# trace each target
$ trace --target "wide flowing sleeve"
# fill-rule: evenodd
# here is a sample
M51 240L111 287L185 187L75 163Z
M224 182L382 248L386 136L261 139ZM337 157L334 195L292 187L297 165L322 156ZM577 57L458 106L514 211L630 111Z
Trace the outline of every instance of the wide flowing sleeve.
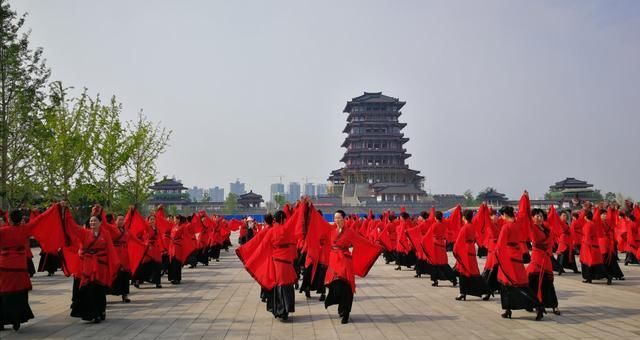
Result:
M276 285L275 274L275 269L273 265L272 254L272 247L270 237L271 232L265 232L259 234L248 242L236 249L236 254L244 265L247 271L258 283L262 287L267 290L271 290Z
M43 252L46 253L57 253L59 249L65 245L65 238L63 228L63 223L62 219L61 208L59 204L55 204L43 213L39 215L27 225L31 228L31 233L38 241Z
M353 272L356 276L365 277L381 253L383 249L378 245L370 242L366 239L350 229L349 238L353 248L352 253Z

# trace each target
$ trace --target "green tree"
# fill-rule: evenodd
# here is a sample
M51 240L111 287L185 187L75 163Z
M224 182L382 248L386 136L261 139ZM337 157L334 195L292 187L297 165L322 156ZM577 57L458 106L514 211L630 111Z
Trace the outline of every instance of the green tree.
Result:
M615 193L611 192L607 192L604 197L604 200L611 202L616 201L617 195Z
M29 45L29 33L22 32L25 21L25 15L20 16L11 9L7 1L0 0L0 164L0 207L7 208L33 197L33 157L32 130L38 119L39 108L45 96L45 86L50 73L42 57L43 50L39 48L32 50Z
M134 146L127 130L120 120L120 114L122 110L122 104L118 103L114 95L108 105L102 105L98 97L95 104L97 124L96 133L93 134L89 141L92 150L91 165L87 174L91 181L96 184L97 188L104 197L103 205L110 210L115 202L116 196L121 189L121 181L126 165L132 156Z
M275 196L274 194L274 200L277 204L277 208L280 209L287 203L287 201L284 195L280 194L276 194Z
M465 197L464 206L468 207L471 207L477 205L474 196L473 192L469 189L463 193L464 199Z
M95 131L95 102L90 99L85 90L79 98L69 98L67 94L68 89L64 88L60 82L55 82L50 85L49 103L44 110L42 119L37 129L36 147L34 151L36 155L35 164L43 193L48 200L67 199L74 186L80 186L87 182L85 176L92 154L89 141Z
M564 198L564 194L562 192L553 190L549 190L544 196L545 200L560 200Z
M224 214L229 215L235 214L237 211L237 199L238 199L237 195L233 193L229 193L227 197L224 202L223 209Z
M211 200L211 198L208 191L205 191L203 195L202 202L210 202Z
M146 201L151 193L149 187L155 180L157 173L156 161L157 157L165 151L170 137L171 131L151 122L140 112L137 120L129 125L129 133L132 145L131 155L125 167L127 179L127 183L123 186L130 198L131 204L138 205Z

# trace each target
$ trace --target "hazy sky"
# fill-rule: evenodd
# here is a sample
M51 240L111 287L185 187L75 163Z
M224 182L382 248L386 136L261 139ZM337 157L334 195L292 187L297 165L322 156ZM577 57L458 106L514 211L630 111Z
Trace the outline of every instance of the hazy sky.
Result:
M536 199L552 184L568 176L587 180L604 191L622 192L640 199L640 1L194 1L14 1L10 4L20 12L28 12L27 26L32 28L31 45L43 47L54 79L107 97L115 94L125 106L125 119L133 119L139 109L173 130L170 148L158 161L161 174L174 175L188 186L224 186L238 178L256 191L268 197L268 186L284 174L284 182L324 182L332 169L340 168L346 114L342 113L346 101L365 92L379 91L407 102L400 120L407 123L409 165L426 176L426 189L434 193L460 193L469 188L476 192L491 185L514 199L526 187Z

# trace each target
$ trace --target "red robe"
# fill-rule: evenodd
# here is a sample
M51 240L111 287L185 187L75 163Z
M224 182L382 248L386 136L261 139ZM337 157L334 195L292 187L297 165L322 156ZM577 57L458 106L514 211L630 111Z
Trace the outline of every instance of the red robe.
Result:
M39 238L50 233L53 239L62 239L56 235L62 235L62 230L58 205L54 205L45 212L29 222L28 224L17 226L6 225L0 226L0 294L18 293L32 289L26 261L27 255L27 247L26 245L30 235L38 235L38 241L45 247L53 247L46 238ZM58 243L57 247L62 246Z
M580 261L585 264L591 267L597 265L603 264L603 258L602 254L600 250L599 239L602 232L597 225L589 221L585 221L583 228L583 236L580 254Z
M436 221L429 229L429 230L422 240L423 247L426 252L429 262L433 265L444 265L448 264L448 259L446 251L446 226L444 223Z
M177 259L180 263L185 264L187 259L196 248L196 245L193 240L193 237L190 232L189 226L187 223L182 225L174 225L170 231L170 235L169 256L173 259Z
M551 261L553 242L553 231L548 227L543 224L539 226L531 224L530 229L530 233L533 243L531 258L531 261L527 268L528 275L538 275L538 280L537 299L541 302L543 301L542 290L543 276L549 276L553 281L553 267Z
M521 246L522 232L522 226L512 222L506 222L501 228L496 247L496 257L499 266L498 277L498 281L507 286L528 286L528 277L523 263Z
M257 234L249 241L236 249L236 254L243 264L248 273L254 278L263 289L268 290L273 289L276 285L275 275L272 257L272 247L270 242L263 242L271 228L265 228L263 231Z
M268 232L263 241L272 247L271 254L273 262L275 285L282 286L291 285L298 281L298 277L294 265L294 261L297 257L296 240L293 233L293 225L289 222L282 225L276 223Z
M90 283L96 283L106 287L110 287L120 268L120 262L119 258L108 231L101 228L97 235L92 230L77 227L74 223L65 223L65 232L79 249L80 265L80 288Z
M382 251L381 247L370 242L351 229L343 228L342 232L338 234L337 229L333 227L330 233L331 248L328 267L325 279L325 284L327 285L338 279L346 281L351 287L353 293L355 293L355 275L365 277L376 260ZM352 253L348 248L353 247Z
M485 263L484 270L490 270L494 268L498 264L496 254L497 243L501 228L499 224L491 222L487 225L486 236L485 241L485 245L488 251L487 256Z
M128 246L130 239L128 231L125 228L121 229L114 226L102 223L101 228L109 232L115 249L121 264L121 269L126 272L131 272L131 266L130 264Z
M475 243L475 228L473 224L467 222L459 231L458 236L454 243L453 254L457 261L456 268L460 275L467 277L479 276L480 274L477 261Z

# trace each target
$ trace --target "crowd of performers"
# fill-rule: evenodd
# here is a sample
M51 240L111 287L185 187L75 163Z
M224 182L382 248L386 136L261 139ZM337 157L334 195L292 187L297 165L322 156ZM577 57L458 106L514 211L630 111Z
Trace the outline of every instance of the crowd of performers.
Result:
M34 317L28 301L28 292L32 289L31 278L35 272L30 247L31 236L37 240L41 249L39 271L47 271L50 277L59 269L73 278L71 308L71 316L98 323L106 319L106 295L119 295L124 303L129 303L130 285L138 287L148 282L162 289L161 278L165 275L171 284L181 284L183 266L188 265L192 268L201 263L207 266L210 260L219 261L221 249L229 250L231 232L239 230L242 222L235 220L228 221L219 216L209 216L203 211L188 217L182 216L166 216L162 206L145 218L136 209L131 208L126 215L108 214L99 206L95 206L88 221L81 226L76 223L67 204L63 202L54 204L45 211L16 210L9 212L0 212L0 331L8 324L17 331L21 325Z
M314 290L327 307L337 304L342 323L348 323L355 290L355 276L365 277L381 252L387 264L394 263L397 271L407 267L415 271L415 277L429 276L435 288L443 280L450 281L454 287L459 285L459 294L454 300L463 301L470 295L486 301L499 294L504 318L511 318L513 309L535 312L535 320L541 320L548 309L560 316L554 282L554 271L560 276L566 272L581 273L585 284L601 279L610 285L613 279L624 280L618 254L625 254L624 265L637 264L640 257L640 207L630 205L622 207L604 202L595 207L587 202L579 211L531 209L528 194L525 190L516 209L506 206L497 211L484 204L474 211L456 207L446 219L440 211L423 212L414 217L403 211L396 217L393 212L386 212L376 217L371 211L367 218L348 216L341 210L335 212L333 224L327 223L307 198L302 200L292 208L287 205L283 211L265 217L265 225L258 225L236 252L246 269L261 286L260 298L275 317L285 321L295 310L294 288L309 297ZM455 263L453 269L449 264L448 251L452 253ZM486 257L482 272L478 264L478 258Z
M596 208L587 203L580 211L564 211L531 209L527 192L521 197L518 209L506 206L497 211L484 204L474 211L455 208L448 217L433 209L413 217L404 211L397 216L391 212L384 212L376 218L371 211L367 218L348 216L341 210L334 212L334 223L329 224L307 197L265 217L264 223L257 223L249 217L242 221L226 219L201 212L188 216L167 216L161 206L145 218L135 209L130 209L126 215L108 214L99 206L93 207L90 219L80 226L76 223L67 204L58 202L43 212L19 210L0 212L0 331L8 324L18 331L21 324L34 317L28 302L28 292L32 289L31 278L36 270L33 264L30 243L32 237L38 241L41 251L38 270L53 275L58 268L73 278L71 316L98 323L106 319L106 295L119 295L124 303L129 303L130 287L150 283L161 289L164 274L170 284L181 284L183 266L208 265L210 260L218 261L222 249L229 250L231 231L239 231L239 247L236 252L246 269L261 286L260 299L277 319L286 320L295 310L295 289L310 299L313 290L326 307L336 305L342 323L348 323L356 288L355 276L365 277L381 253L387 264L394 263L397 270L410 267L416 277L429 276L435 288L443 279L459 287L458 302L474 295L488 301L499 292L504 318L511 318L512 310L524 309L536 313L536 320L542 319L548 308L560 315L554 284L554 272L561 276L566 270L582 274L583 282L624 280L618 253L625 254L624 265L637 264L640 257L640 207L599 204ZM478 264L478 258L486 257L482 273ZM455 263L453 269L449 264L448 252L452 253Z

